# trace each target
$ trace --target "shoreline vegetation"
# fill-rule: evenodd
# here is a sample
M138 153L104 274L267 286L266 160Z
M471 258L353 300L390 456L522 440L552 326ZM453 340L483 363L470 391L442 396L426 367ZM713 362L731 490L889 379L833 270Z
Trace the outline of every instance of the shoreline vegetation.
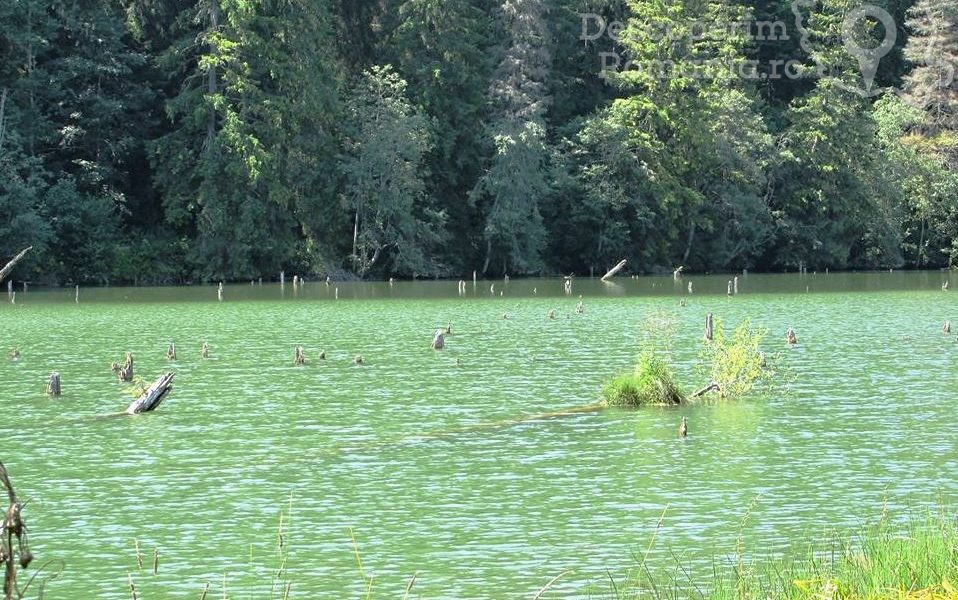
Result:
M958 600L958 514L942 506L920 513L914 513L898 525L891 523L885 510L876 522L862 526L857 532L833 531L816 540L790 544L782 558L746 559L741 532L736 540L734 551L720 564L714 561L711 576L701 580L692 575L676 556L675 568L668 572L650 569L646 561L657 540L661 520L645 553L625 582L617 583L610 577L605 590L607 597L617 600L644 598L655 600L876 600ZM743 530L752 510L751 506L741 524Z

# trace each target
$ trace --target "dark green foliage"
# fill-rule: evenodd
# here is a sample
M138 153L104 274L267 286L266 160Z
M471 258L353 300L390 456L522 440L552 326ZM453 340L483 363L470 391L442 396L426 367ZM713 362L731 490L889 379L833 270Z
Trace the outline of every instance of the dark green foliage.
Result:
M106 0L17 0L0 4L0 256L36 246L12 276L37 282L160 283L275 277L278 272L349 272L368 277L601 271L624 257L635 270L652 272L684 265L690 270L940 267L958 264L958 85L948 76L958 65L957 0L909 0L878 2L898 20L898 41L877 68L875 86L903 86L903 97L861 96L859 64L840 44L844 18L860 0L823 0L803 9L811 47L801 44L790 1L652 0ZM693 22L782 21L789 27L786 39L754 39L737 30L722 36L694 36ZM746 79L721 66L756 60L767 75L769 61L796 59L806 77ZM603 80L599 53L615 51L625 60L664 61L673 68L663 76L636 70ZM581 40L581 12L626 24L625 38ZM852 33L860 47L876 46L882 29L862 21ZM649 25L671 28L672 38L647 34Z

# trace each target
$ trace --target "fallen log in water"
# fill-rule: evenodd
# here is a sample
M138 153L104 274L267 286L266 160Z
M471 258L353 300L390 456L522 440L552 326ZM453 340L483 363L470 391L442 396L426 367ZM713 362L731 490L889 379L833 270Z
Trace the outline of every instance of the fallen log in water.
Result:
M32 249L32 245L23 250L7 263L0 271L0 282L4 279L18 262Z
M172 390L172 381L175 374L171 372L159 378L137 399L132 402L124 413L130 415L153 411L158 407L165 397Z
M627 265L627 260L622 260L614 267L607 272L601 279L602 281L606 281L614 276Z

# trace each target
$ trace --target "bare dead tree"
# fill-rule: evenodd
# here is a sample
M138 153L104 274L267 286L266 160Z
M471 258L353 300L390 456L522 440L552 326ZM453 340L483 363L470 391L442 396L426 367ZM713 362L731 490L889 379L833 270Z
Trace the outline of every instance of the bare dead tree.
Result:
M26 569L33 560L33 556L28 548L27 529L22 517L23 504L19 502L5 466L0 462L0 485L7 493L10 504L0 525L0 563L4 564L5 571L4 588L4 600L19 600L19 595L16 584L17 566L18 562L21 569ZM13 544L16 537L16 548Z

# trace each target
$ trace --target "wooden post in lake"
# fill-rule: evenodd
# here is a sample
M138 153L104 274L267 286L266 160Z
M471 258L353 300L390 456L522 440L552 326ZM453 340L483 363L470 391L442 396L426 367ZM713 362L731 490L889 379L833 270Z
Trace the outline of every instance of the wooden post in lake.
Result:
M61 394L61 383L60 374L55 371L51 373L47 386L47 394L58 398Z
M706 342L712 342L714 338L714 319L712 313L708 313L706 317L706 322L705 327L704 338Z
M209 357L210 352L210 348L208 343L204 341L201 348L201 357L204 359L208 359Z
M20 359L20 352L19 348L15 346L11 350L10 354L10 358L15 361Z
M285 287L285 272L283 271L281 271L280 276L280 281L281 287Z
M944 323L942 330L944 334L950 334L952 329L951 325L951 321L949 320Z
M79 303L79 285L76 285L75 290L75 303Z
M730 279L727 284L727 295L732 297L733 293L733 283Z
M126 414L138 414L155 410L165 398L172 388L172 381L175 374L171 372L159 378L136 400L131 403L126 410Z
M355 365L361 365L366 364L362 355L356 355L353 361Z
M622 260L615 266L606 273L601 279L603 281L607 281L613 277L626 266L628 260Z
M681 420L678 433L679 437L687 437L688 433L687 418L683 416Z
M693 286L692 281L689 281L687 285L687 291L689 295L692 295L693 293Z
M168 346L167 353L166 351L166 356L168 360L176 360L176 352L175 343L171 341Z
M224 283L221 281L219 284L217 292L218 300L219 302L223 301Z
M733 295L737 295L738 293L738 278L736 275L733 279Z
M306 361L304 350L301 346L297 346L294 351L294 366L300 366L305 365Z
M5 575L4 582L4 600L16 600L21 598L16 583L18 564L21 569L27 569L34 558L28 547L27 528L22 518L23 503L20 502L10 480L9 475L4 465L0 461L0 486L7 494L10 504L3 516L2 525L0 529L0 561L4 566ZM16 550L14 543L16 537Z

